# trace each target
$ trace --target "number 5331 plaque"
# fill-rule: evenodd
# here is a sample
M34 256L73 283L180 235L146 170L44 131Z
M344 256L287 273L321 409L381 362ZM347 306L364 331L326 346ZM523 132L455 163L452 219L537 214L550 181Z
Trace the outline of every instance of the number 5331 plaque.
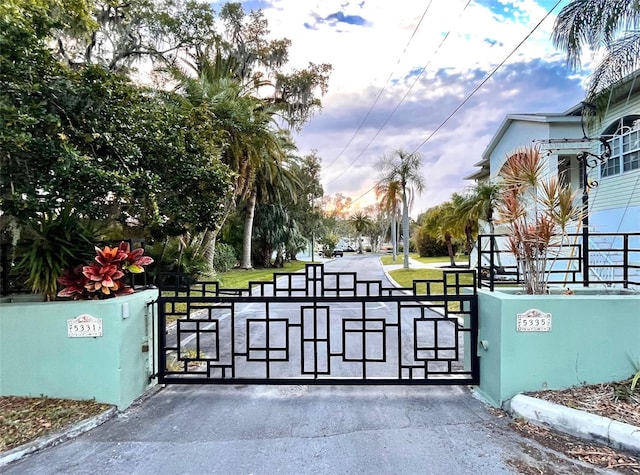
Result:
M103 336L103 330L102 319L91 316L91 315L84 314L72 319L67 320L68 337L99 337Z

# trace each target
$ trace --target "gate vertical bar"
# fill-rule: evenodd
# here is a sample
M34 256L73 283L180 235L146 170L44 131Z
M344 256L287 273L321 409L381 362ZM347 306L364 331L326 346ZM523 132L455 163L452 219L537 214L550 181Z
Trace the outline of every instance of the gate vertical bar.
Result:
M165 374L167 366L166 359L166 317L165 313L166 309L166 304L161 297L158 301L158 313L157 317L158 333L158 348L157 352L158 370L158 383L162 384L165 383Z

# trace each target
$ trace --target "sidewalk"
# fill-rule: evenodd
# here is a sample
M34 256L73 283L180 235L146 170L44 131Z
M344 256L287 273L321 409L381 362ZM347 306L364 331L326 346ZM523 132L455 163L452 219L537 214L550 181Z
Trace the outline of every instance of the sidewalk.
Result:
M410 257L409 260L409 268L414 269L426 268L435 269L452 269L448 264L443 262L429 263L424 263ZM383 266L386 272L390 271L404 268L403 267L403 256L398 254L396 264L386 265ZM462 265L466 265L466 261L464 262L457 262L458 266L462 266L456 269L464 270L466 268Z

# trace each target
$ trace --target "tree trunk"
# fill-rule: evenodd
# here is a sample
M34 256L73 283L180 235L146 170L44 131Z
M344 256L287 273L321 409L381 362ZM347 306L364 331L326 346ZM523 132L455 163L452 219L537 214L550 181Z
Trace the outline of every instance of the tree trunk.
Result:
M243 249L241 263L241 268L246 269L252 269L252 234L254 217L257 198L257 194L254 190L251 194L247 203L247 209L244 222L243 241Z
M409 267L409 214L407 198L406 192L406 188L407 187L403 186L403 248L404 246L403 253L404 255L403 268L408 269Z
M397 257L397 234L396 217L396 213L395 208L392 213L391 235L392 249L392 261L396 263Z
M492 213L488 213L488 221L491 238L490 238L493 242L494 249L497 251L496 254L496 259L497 265L498 267L502 267L501 260L501 255L499 251L497 242L494 236L495 234L495 228L494 226L492 217Z
M452 237L450 233L446 233L445 236L445 240L450 261L451 267L455 267L455 262L453 248L452 241Z
M225 212L218 225L215 226L214 229L206 229L203 241L205 244L205 248L203 252L203 255L206 259L209 269L212 274L215 270L214 267L215 249L217 241L217 237L232 210L235 209L235 202L228 199L225 208Z
M215 271L214 266L215 252L215 248L218 234L217 230L206 229L203 240L205 244L203 255L206 260L209 272L212 273Z
M467 265L470 270L471 268L471 254L474 247L473 235L472 231L472 227L468 222L465 226L466 246L466 250L468 258L468 263Z

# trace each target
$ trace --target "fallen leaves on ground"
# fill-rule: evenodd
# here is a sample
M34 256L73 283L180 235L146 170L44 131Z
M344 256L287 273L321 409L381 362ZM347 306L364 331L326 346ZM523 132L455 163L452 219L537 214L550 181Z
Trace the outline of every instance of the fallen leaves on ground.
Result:
M35 439L46 434L60 430L85 419L100 414L112 406L91 401L82 401L59 399L43 397L36 398L7 396L9 397L0 397L0 452L8 450Z
M515 430L549 448L573 458L601 468L611 469L622 474L640 474L640 459L630 454L618 451L614 449L594 443L590 443L578 438L536 425L522 419L517 419L511 425Z
M527 395L579 410L602 416L625 423L640 427L640 389L631 390L631 379L612 383L578 386L564 390L551 390L528 393ZM640 474L640 458L627 453L622 452L597 444L592 444L580 439L529 423L523 420L516 420L512 425L516 430L550 448L563 453L568 456L599 467L611 469L624 474Z
M640 387L631 392L631 379L624 381L612 383L580 386L558 391L541 391L527 394L530 396L542 399L576 409L599 415L625 423L640 427Z

